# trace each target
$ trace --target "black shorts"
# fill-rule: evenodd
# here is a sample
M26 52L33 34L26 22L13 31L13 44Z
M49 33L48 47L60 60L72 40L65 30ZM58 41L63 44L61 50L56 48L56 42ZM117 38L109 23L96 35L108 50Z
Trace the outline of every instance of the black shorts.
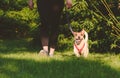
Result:
M60 17L64 6L64 0L37 0L37 4L38 10L40 17L42 26L41 24L40 29L41 37L49 37L49 34L52 39L50 41L52 42L50 43L54 45L57 39L59 28Z

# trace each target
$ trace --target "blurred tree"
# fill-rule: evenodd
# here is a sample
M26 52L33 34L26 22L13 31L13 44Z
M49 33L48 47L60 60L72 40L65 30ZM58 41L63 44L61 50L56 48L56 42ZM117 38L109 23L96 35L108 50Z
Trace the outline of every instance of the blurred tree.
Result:
M89 46L91 51L102 51L100 52L109 51L114 51L118 52L118 50L120 47L120 7L119 9L120 0L73 0L75 6L68 10L70 18L69 17L71 25L74 31L78 31L82 29L83 27L89 34L89 41L90 45ZM39 30L40 20L37 12L36 3L35 5L35 9L31 11L32 10L29 10L27 2L29 0L0 0L0 38L21 38L32 37L37 44L39 40L40 42L38 35L39 37ZM68 49L72 47L72 41L71 43L72 37L72 35L68 28L68 26L66 20L66 9L64 9L61 24L61 31L59 37L59 41L60 45L57 46L62 49L65 47L62 46L66 46L65 49L68 47ZM37 0L33 0L35 1Z

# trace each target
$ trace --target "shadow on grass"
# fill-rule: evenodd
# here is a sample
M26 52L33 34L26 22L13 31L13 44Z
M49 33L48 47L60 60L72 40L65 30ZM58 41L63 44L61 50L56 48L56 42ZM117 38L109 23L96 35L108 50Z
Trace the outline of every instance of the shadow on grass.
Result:
M6 58L0 57L0 77L3 78L120 78L120 74L119 74L120 72L114 69L113 69L110 67L97 61L92 61L79 58L80 59L76 58L66 58L66 60L62 61L54 59L51 58L48 62L48 60L40 61L31 60L19 59Z
M52 57L49 61L45 59L45 60L35 61L37 60L24 59L7 58L3 57L0 56L0 78L120 78L120 71L118 71L114 69L107 65L103 64L99 61L92 61L79 58L75 58L70 55L61 55L66 59L62 61L53 58L52 60ZM32 52L39 51L40 48L36 47L35 46L35 45L30 46L30 42L26 40L0 40L0 53L9 54L9 53L26 52ZM69 57L71 58L66 58ZM32 59L32 57L30 58Z
M31 43L31 42L24 39L20 40L22 39L18 40L20 39L16 40L0 40L0 53L8 54L11 53L24 52L33 52L41 50L40 49L40 45L39 47L36 45Z

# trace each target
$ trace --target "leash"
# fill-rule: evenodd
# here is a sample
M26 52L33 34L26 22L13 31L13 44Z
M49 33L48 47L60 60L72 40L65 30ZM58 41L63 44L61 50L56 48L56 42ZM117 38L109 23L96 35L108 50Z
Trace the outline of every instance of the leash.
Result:
M71 32L72 34L73 32L73 30L71 26L69 17L69 13L67 11L66 15L68 26Z
M70 29L71 33L73 33L73 31L72 27L70 23L70 19L69 14L70 16L69 11L69 9L65 8L66 12L66 17L69 29ZM78 2L74 4L71 8L75 7L78 3L79 5L79 2Z

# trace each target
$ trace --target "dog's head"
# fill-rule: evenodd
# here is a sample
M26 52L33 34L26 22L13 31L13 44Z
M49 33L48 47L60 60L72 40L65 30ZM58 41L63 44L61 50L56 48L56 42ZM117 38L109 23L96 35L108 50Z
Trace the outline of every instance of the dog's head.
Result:
M81 40L83 40L84 39L85 31L83 28L80 32L73 32L74 39L77 44L80 44Z

